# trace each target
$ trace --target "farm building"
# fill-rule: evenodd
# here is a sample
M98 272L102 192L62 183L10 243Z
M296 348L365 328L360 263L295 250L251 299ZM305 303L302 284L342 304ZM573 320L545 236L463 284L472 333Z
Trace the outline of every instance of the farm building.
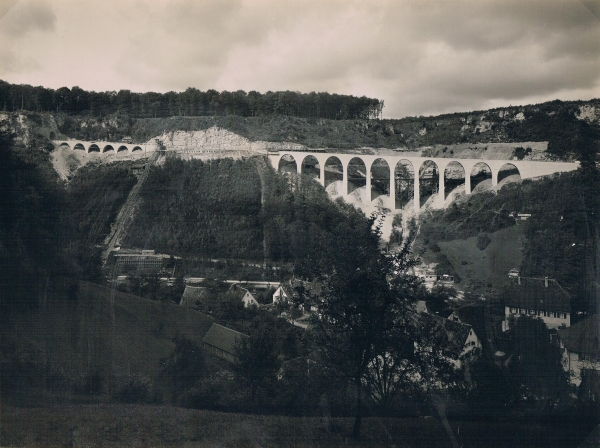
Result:
M509 320L511 316L517 318L522 315L528 315L541 318L550 329L556 329L562 326L570 327L570 296L554 279L544 278L529 278L519 276L510 280L509 284L502 293L505 307L505 319L501 326L503 331L509 330Z
M447 342L444 351L447 358L453 361L456 366L460 368L463 361L473 355L478 355L478 351L482 348L481 343L474 331L471 325L448 319L435 315L427 313L421 313L418 315L421 323L420 327L424 331L432 332L432 335L437 335L434 339Z
M242 338L246 338L249 336L218 324L213 323L209 330L203 339L203 347L217 356L230 362L235 362L235 355L236 345Z

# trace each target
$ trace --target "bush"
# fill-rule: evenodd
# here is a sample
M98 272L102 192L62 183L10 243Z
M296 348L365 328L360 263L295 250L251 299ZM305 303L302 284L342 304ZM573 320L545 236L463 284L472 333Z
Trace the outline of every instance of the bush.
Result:
M202 376L204 368L204 356L199 346L194 342L184 337L177 336L172 340L175 344L175 349L168 359L164 360L162 366L161 375L174 403L178 403L186 390L195 387Z
M477 237L477 241L476 246L478 249L483 251L488 246L491 241L491 240L490 236L486 233L480 233Z
M125 403L147 403L152 401L152 394L153 384L150 378L146 376L133 375L133 376L128 377L127 381L122 385L114 395L115 400Z
M521 147L517 147L514 151L514 157L515 157L519 160L523 160L525 156L531 154L533 148L529 147L525 148Z

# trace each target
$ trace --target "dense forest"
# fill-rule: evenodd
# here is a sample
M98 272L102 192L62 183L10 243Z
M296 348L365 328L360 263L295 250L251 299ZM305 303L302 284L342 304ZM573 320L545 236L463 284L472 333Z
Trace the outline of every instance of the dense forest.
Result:
M13 136L1 131L0 133L0 208L0 315L12 308L26 308L36 301L40 288L49 275L59 272L65 265L65 259L60 256L65 236L63 230L66 219L62 212L67 203L64 193L64 187L59 180L48 159L48 154L38 150L33 142L26 147L13 147Z
M67 249L67 257L72 261L78 277L92 281L103 282L100 257L101 247L132 187L136 184L137 180L127 167L132 162L119 162L107 165L90 165L80 168L69 182L66 191L68 206L66 211L69 217L70 229L70 241Z
M0 165L0 285L0 304L8 309L34 306L48 278L59 275L102 282L99 246L110 230L110 226L136 180L124 164L117 164L85 167L78 171L68 184L61 180L51 164L48 151L38 149L44 146L43 140L32 140L27 146L14 143L14 135L3 132L0 136L0 155L3 161Z
M376 99L346 95L330 94L326 92L304 94L290 91L261 93L254 91L247 93L240 90L234 92L210 90L204 92L194 88L189 88L183 92L158 93L154 92L137 93L126 90L101 92L87 91L78 87L53 89L37 86L11 84L0 80L0 106L5 111L27 110L41 112L62 112L69 115L83 114L93 116L104 116L118 112L138 118L154 117L236 115L242 116L283 115L308 118L341 119L366 119L380 117L384 102Z
M142 201L137 215L127 237L126 245L154 249L158 251L191 257L236 259L263 261L292 261L309 257L313 248L324 247L338 228L351 215L361 213L342 203L332 203L321 186L307 178L291 179L279 175L260 158L241 160L226 159L207 161L194 160L187 162L172 157L163 166L153 167L140 194Z
M182 92L153 93L136 93L124 90L117 92L89 92L77 87L55 89L11 84L0 80L0 109L8 112L52 114L60 133L68 137L91 140L102 139L117 141L131 135L135 141L146 141L165 132L180 130L193 131L218 126L254 141L293 142L311 147L349 149L365 147L400 148L417 148L425 146L509 142L548 142L548 154L556 159L573 160L578 158L578 139L588 138L583 134L600 132L600 100L578 101L551 101L540 104L504 107L481 111L460 112L426 117L421 116L382 120L383 100L326 93L270 92L233 92L209 90L205 92L192 88Z

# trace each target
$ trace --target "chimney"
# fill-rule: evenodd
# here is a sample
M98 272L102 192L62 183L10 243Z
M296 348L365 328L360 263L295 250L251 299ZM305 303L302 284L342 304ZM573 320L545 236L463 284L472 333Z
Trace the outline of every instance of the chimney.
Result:
M547 275L544 279L544 285L547 289L548 287L548 279Z
M517 278L518 278L518 285L521 285L521 278L520 273Z

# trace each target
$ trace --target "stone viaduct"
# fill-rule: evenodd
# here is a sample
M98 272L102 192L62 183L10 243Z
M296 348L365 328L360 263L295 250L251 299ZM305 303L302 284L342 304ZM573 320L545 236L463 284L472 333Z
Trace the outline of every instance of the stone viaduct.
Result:
M514 160L505 160L411 157L400 155L365 155L288 151L279 151L268 156L273 167L280 171L293 172L294 166L297 173L307 173L312 170L313 174L323 186L327 186L331 181L342 180L342 195L349 195L349 168L352 167L354 177L363 177L367 194L372 191L373 169L377 165L379 174L384 173L384 177L377 180L386 184L385 189L390 198L396 198L396 181L390 183L390 179L398 180L404 172L405 179L410 178L413 190L412 194L415 212L420 209L420 184L425 181L437 183L438 201L446 201L445 188L449 171L460 174L458 180L464 184L465 194L471 194L471 177L484 172L491 176L492 186L497 187L502 172L519 175L521 179L533 178L556 173L572 171L578 168L578 163L562 162L549 162ZM419 197L419 202L413 199Z
M64 147L69 149L85 151L87 153L105 153L110 152L115 153L119 153L127 151L128 153L141 152L145 150L145 144L135 144L120 142L94 141L91 142L79 140L56 140L52 142L59 148ZM152 145L152 150L154 150L154 145Z

